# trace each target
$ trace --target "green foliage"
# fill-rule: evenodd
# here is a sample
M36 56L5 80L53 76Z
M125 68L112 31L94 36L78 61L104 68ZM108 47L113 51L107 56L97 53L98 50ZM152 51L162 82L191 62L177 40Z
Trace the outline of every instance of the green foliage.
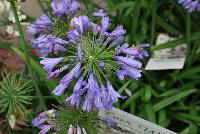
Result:
M32 82L25 79L22 74L18 75L14 73L5 73L3 76L2 82L1 80L0 83L0 112L6 114L7 119L8 118L14 113L19 111L23 115L28 112L27 107L27 106L31 104L32 96L30 96L31 91L33 90L32 86Z

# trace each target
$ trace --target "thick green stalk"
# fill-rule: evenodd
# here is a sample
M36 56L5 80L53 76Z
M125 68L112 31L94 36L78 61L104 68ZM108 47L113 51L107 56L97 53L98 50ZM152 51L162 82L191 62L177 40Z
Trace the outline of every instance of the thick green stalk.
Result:
M13 12L16 22L17 27L20 35L20 39L22 43L23 47L24 55L25 55L25 59L28 69L29 72L35 88L36 90L37 95L39 98L40 103L44 111L45 110L47 109L45 104L41 93L38 85L31 67L27 48L27 43L24 36L21 25L19 19L16 8L14 1L10 1L11 7L13 11Z

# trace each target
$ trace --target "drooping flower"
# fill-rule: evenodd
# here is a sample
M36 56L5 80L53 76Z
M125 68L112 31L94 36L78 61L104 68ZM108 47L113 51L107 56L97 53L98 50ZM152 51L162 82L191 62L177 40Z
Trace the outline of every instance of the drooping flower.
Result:
M31 41L31 42L33 46L36 50L36 51L39 55L44 57L48 55L50 53L58 54L58 52L62 51L60 52L66 51L66 48L63 46L68 44L68 41L66 41L55 36L51 35L42 35L40 36L36 39Z
M36 20L37 21L31 24L27 27L27 31L30 35L31 37L35 35L37 33L39 33L46 30L51 30L49 29L53 24L53 23L49 18L48 16L44 14L44 15L41 16Z
M80 69L81 65L80 61L78 64L77 62L77 64L68 74L64 76L60 82L60 84L51 92L57 96L60 96L65 90L67 88L74 78L76 74Z
M74 15L74 14L79 7L79 3L77 1L73 0L61 0L63 1L59 0L61 1L55 1L51 3L52 11L53 9L53 14L54 14L58 17L60 17L64 15Z
M51 129L51 125L43 125L38 127L41 129L39 133L37 134L45 134Z
M127 97L121 95L116 92L110 82L108 80L107 85L107 91L106 100L105 107L110 110L111 110L113 106L112 107L113 103L114 103L118 101L118 98L122 98L123 99Z
M52 110L45 111L41 113L35 118L32 120L32 125L35 126L41 126L41 124L43 124L46 120L46 119L49 114L52 114L56 111L54 109L50 109Z
M53 68L59 63L65 60L65 57L62 57L58 58L42 58L44 59L40 61L40 64L44 65L43 69L47 72L49 73L52 72Z
M106 17L107 15L108 14L104 12L103 9L101 9L98 11L93 13L92 15L98 17Z

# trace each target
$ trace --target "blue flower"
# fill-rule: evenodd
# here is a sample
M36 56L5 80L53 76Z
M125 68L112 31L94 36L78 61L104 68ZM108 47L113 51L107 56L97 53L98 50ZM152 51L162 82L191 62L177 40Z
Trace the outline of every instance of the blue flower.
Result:
M88 30L89 30L90 26L89 20L87 16L83 15L84 16L74 17L72 23L72 24L74 28L74 29L68 32L68 37L71 42L73 42L77 41L77 39L81 37L83 33L84 32Z
M77 64L68 74L64 76L60 82L60 83L52 92L54 95L59 96L62 94L72 81L74 78L76 74L80 69L81 67L81 63L80 62L78 63Z
M54 109L50 109L52 110L45 111L39 114L37 117L32 120L32 125L35 126L41 126L41 124L43 124L45 122L48 115L53 113L56 111Z
M116 56L115 58L119 63L120 65L122 63L129 66L133 68L141 68L142 64L142 63L137 60L135 60L130 57Z
M41 16L36 20L37 21L31 24L27 27L27 31L31 37L35 35L37 33L39 33L45 30L49 30L50 26L54 25L53 24L53 23L49 18L48 16L44 14L44 15Z
M178 0L178 3L183 5L188 11L190 13L194 11L200 11L200 2L197 0L192 1L194 0Z
M52 126L50 125L43 125L38 127L41 129L39 133L37 134L45 134L50 130Z
M110 33L107 34L108 37L117 37L124 36L126 32L127 31L123 29L123 26L118 26L117 28Z
M32 40L32 44L38 54L44 57L46 56L50 53L58 54L59 51L66 51L66 50L63 46L63 45L67 45L68 43L68 41L66 41L56 37L57 36L49 35L42 35L37 38L38 39Z
M79 3L74 0L64 0L62 1L55 1L51 3L51 6L54 14L58 17L60 17L64 15L74 15L74 14L79 7Z
M53 68L59 63L65 60L65 57L61 57L59 58L43 58L40 62L40 64L44 65L43 69L47 72L49 73L52 72Z
M92 15L98 17L106 17L107 15L108 14L104 12L103 9L101 9L98 11L93 13Z
M106 99L106 103L104 103L105 107L108 109L112 109L113 102L114 103L118 101L118 98L123 98L121 99L127 98L117 93L114 89L110 82L108 80L107 85L107 90Z

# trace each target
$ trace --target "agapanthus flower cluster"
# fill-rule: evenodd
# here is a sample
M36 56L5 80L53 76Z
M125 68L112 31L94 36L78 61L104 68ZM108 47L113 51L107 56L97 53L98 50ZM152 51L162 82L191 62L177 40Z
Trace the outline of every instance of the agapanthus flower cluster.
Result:
M66 112L68 112L63 109L61 110L57 110L51 109L52 110L45 111L41 113L35 118L32 120L32 124L34 127L38 127L42 130L40 130L39 134L44 134L51 130L55 132L62 132L70 134L86 134L86 132L85 128L80 128L82 127L78 124L74 124L77 123L73 121L71 122L64 122L66 121L62 119L65 118L75 118L72 116L70 117L70 116L62 112L64 110ZM88 116L86 113L84 116ZM73 124L68 124L70 123L75 123Z
M63 47L69 43L65 40L57 37L61 37L65 38L66 32L69 29L70 23L71 18L77 15L77 12L80 6L78 2L74 0L60 0L58 1L54 1L51 3L52 11L52 16L50 17L45 14L44 14L38 18L35 22L28 26L27 31L29 34L29 40L32 44L36 51L40 56L46 56L50 53L58 54L59 51L65 51L67 50Z
M47 73L47 78L52 79L64 74L64 77L61 79L59 85L51 92L57 96L61 96L66 90L72 82L72 81L77 80L71 95L65 100L66 103L78 107L81 105L84 111L89 111L93 109L97 111L102 108L107 109L112 109L112 105L120 98L124 99L126 97L117 93L111 83L110 78L113 78L115 73L120 80L124 80L125 76L127 76L135 80L139 79L141 76L141 71L142 63L138 60L148 56L148 53L142 49L149 46L149 44L144 44L136 48L132 47L127 43L123 44L124 37L126 32L122 26L118 26L112 31L109 30L110 23L109 21L109 17L105 17L102 11L100 11L94 15L98 16L101 22L102 23L98 24L89 20L88 16L84 15L72 17L71 20L67 19L69 24L68 27L62 35L58 35L52 29L55 22L53 22L45 15L41 16L35 23L31 24L27 31L32 35L31 42L33 46L40 55L43 56L40 62ZM69 15L74 16L75 9L77 9L79 5L75 2L70 0L65 0L56 3L52 3L53 14L57 17L58 24L62 25L66 17L70 19ZM39 35L36 39L35 35ZM59 56L60 53L63 56Z
M198 0L178 0L178 3L184 6L188 11L188 12L199 11L200 11L200 1Z
M45 111L41 113L36 117L32 120L32 125L41 129L39 133L40 134L44 134L51 130L52 131L58 133L64 133L66 134L68 131L68 134L82 134L93 133L97 133L97 129L96 128L102 126L99 124L105 124L109 127L114 127L118 124L115 122L110 118L106 118L98 117L95 111L88 112L85 112L81 110L83 109L79 109L65 105L61 106L63 107L57 107L58 110L53 109ZM76 120L75 118L76 115Z
M47 74L48 80L62 77L59 83L52 92L56 96L60 96L66 92L69 96L64 101L64 103L71 106L84 112L93 111L97 112L101 109L106 109L111 110L115 102L126 97L119 94L114 88L113 83L113 79L118 77L121 81L128 77L134 80L138 80L141 76L141 72L142 63L139 61L149 55L145 48L149 47L149 44L144 44L134 47L127 43L123 43L126 30L124 30L123 26L117 26L114 30L110 30L110 25L109 16L101 10L93 14L93 19L91 19L85 15L79 15L78 8L79 10L79 4L73 0L65 0L60 1L52 2L51 6L52 8L52 16L43 15L28 27L29 39L38 54L40 55L41 59L40 63ZM50 129L48 125L43 126L42 128L41 123L33 126L38 126L45 132ZM69 86L73 86L72 92L69 87ZM58 116L62 118L62 115ZM40 119L41 115L38 116Z

